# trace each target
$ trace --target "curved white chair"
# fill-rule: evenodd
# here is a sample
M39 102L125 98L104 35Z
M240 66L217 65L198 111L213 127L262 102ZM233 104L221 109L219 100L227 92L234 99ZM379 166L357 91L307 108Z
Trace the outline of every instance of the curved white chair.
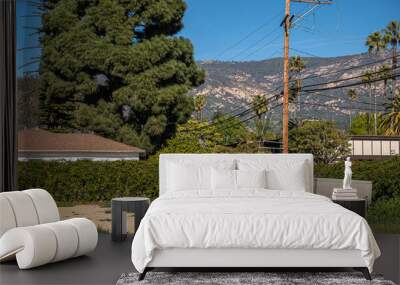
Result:
M0 193L0 262L16 258L18 265L20 269L26 269L83 255L93 251L96 247L98 239L97 229L94 223L87 219L83 218L76 218L60 221L58 210L55 202L49 193L42 189L31 189L23 191L17 191Z

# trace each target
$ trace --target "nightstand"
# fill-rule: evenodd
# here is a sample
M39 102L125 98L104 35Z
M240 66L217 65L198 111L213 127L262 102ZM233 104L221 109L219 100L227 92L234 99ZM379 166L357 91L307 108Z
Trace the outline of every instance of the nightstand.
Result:
M365 218L366 214L367 202L365 199L357 199L353 200L332 200L333 202L338 204L345 208L354 212Z
M126 239L127 235L127 212L131 212L134 213L135 225L135 232L136 232L142 219L144 216L150 204L150 199L142 197L121 197L119 198L113 198L111 202L112 214L112 234L111 236L113 241L122 241Z

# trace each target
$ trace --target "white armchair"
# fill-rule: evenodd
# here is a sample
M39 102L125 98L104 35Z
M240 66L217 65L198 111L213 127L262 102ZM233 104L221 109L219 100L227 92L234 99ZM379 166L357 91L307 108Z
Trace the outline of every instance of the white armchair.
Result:
M0 262L16 258L18 265L20 269L26 269L83 255L95 249L98 239L97 228L93 222L84 218L76 218L60 221L59 213L55 202L51 195L46 191L42 189L30 189L23 191L17 191L0 193Z

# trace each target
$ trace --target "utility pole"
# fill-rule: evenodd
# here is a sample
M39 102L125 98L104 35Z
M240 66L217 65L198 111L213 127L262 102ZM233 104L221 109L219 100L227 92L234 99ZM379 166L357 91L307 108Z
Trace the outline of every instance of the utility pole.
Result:
M289 32L292 20L294 16L290 14L290 1L294 2L314 4L314 6L298 18L301 19L310 12L315 9L316 6L322 4L331 4L331 1L307 0L285 0L285 16L280 25L284 27L284 53L283 76L283 83L284 87L283 92L283 116L282 123L283 121L282 132L283 153L288 153L288 138L289 110Z
M283 153L288 153L288 138L289 108L288 104L289 98L289 40L290 18L290 0L285 0L286 2L285 8L284 29L284 62L283 69L284 67L283 76L284 89L283 96L283 128L282 132L283 148Z

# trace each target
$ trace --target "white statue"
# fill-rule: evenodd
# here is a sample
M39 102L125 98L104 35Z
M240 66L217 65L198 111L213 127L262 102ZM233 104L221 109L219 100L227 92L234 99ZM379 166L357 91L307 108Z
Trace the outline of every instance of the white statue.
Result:
M343 183L343 189L352 189L351 185L352 181L352 169L351 171L352 162L350 161L350 157L347 157L346 161L345 162L345 167Z

